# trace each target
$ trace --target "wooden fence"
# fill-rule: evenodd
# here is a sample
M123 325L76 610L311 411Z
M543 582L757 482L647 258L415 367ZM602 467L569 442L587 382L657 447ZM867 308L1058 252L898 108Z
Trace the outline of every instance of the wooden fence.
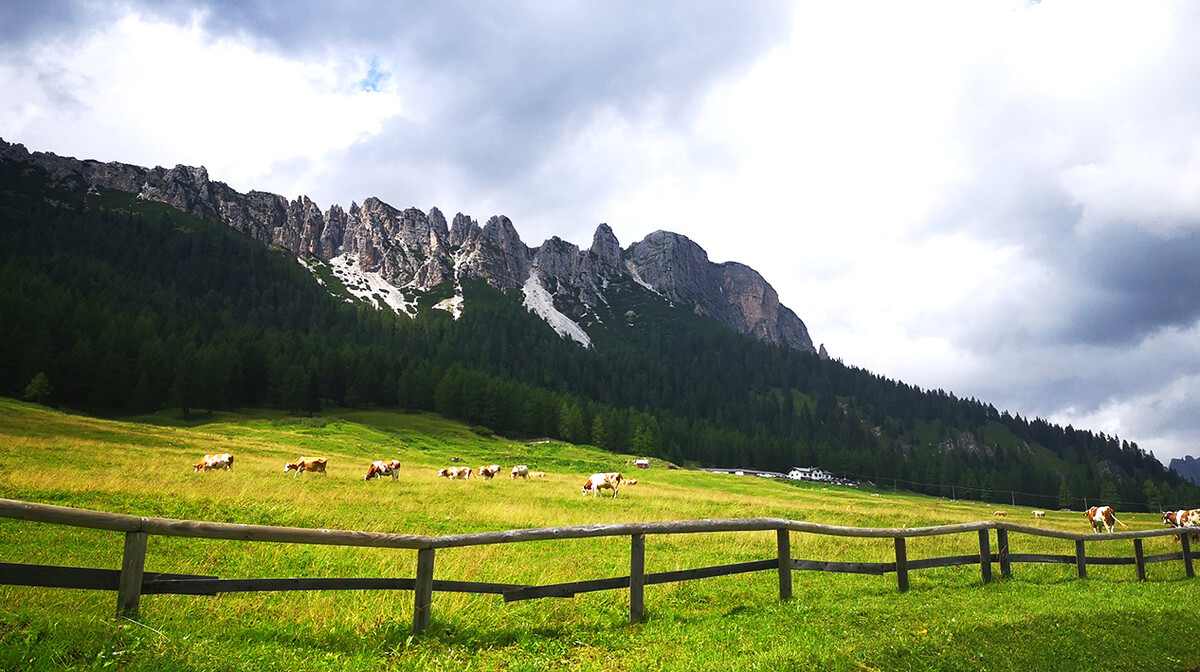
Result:
M1010 577L1012 563L1074 563L1079 578L1087 578L1087 565L1134 565L1138 580L1146 580L1146 564L1182 560L1186 577L1194 576L1188 533L1173 529L1097 534L1075 533L993 521L915 528L855 528L773 518L699 520L571 526L431 537L421 535L262 526L143 517L0 499L0 517L120 532L126 534L121 570L0 563L0 584L117 591L117 616L136 617L141 595L168 594L215 595L220 593L313 590L414 590L413 633L428 631L434 591L502 595L507 602L547 597L565 597L602 590L629 589L631 621L644 618L644 586L760 571L777 571L780 600L792 597L792 570L858 573L880 575L895 573L900 592L909 589L909 571L978 564L984 584L992 580L992 565L998 563L1002 577ZM292 578L224 579L212 576L144 572L148 536L152 535L214 539L404 549L417 550L415 578ZM479 545L628 535L631 541L630 574L625 576L537 586L444 580L434 580L435 552L440 549ZM654 573L645 572L646 535L765 531L776 530L777 554L771 558L725 565ZM894 562L836 562L791 558L790 541L792 532L859 538L894 539ZM908 559L907 538L977 533L979 554L917 559ZM1073 555L1053 555L1010 552L1009 532L1075 542ZM1133 557L1087 556L1085 546L1090 541L1132 540ZM1143 554L1143 538L1179 536L1180 551L1150 556ZM992 549L990 530L996 530L996 549Z

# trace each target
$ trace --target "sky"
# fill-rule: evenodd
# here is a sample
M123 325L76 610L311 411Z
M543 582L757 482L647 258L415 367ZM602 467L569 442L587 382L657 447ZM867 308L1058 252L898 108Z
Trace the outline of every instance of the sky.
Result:
M393 206L461 212L480 220L507 214L530 247L554 235L587 248L598 223L608 223L624 247L659 229L675 231L701 244L714 262L739 261L759 271L835 358L889 378L982 400L1004 410L1133 440L1163 461L1200 452L1200 44L1200 2L1082 0L755 2L709 0L292 2L15 0L0 5L0 137L36 151L149 166L200 165L235 189L309 196L324 208L376 196Z

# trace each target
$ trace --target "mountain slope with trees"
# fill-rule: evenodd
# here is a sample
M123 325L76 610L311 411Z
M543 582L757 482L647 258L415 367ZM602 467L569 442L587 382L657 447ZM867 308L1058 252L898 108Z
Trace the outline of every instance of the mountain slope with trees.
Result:
M423 310L411 319L342 294L332 278L322 286L288 249L263 244L225 225L120 192L53 180L41 168L0 161L0 314L12 317L0 322L0 393L112 414L138 413L176 407L186 414L242 406L276 406L301 415L319 412L322 405L402 407L437 411L490 431L527 436L545 436L702 465L785 470L803 464L934 494L1078 508L1086 498L1145 508L1187 506L1200 492L1132 443L1105 435L1016 416L942 390L923 390L806 352L759 341L659 298L630 280L609 288L607 303L597 309L592 349L563 338L523 306L517 291L502 292L481 279L462 284L465 309L458 320L445 311ZM430 304L455 290L445 287L419 298Z

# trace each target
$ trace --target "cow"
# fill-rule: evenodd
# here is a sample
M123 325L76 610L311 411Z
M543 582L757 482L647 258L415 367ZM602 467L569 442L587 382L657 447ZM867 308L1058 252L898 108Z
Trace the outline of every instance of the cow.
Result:
M613 499L617 496L619 487L623 480L622 475L618 472L609 472L607 473L597 473L590 476L588 480L582 487L582 494L586 495L590 491L594 497L598 495L599 490L604 489L613 489Z
M233 462L233 455L227 452L216 454L206 454L201 462L194 466L194 473L202 471L208 471L214 469L222 469L231 470Z
M534 478L548 478L548 473L541 471L538 471L529 473L529 477Z
M1038 518L1044 518L1045 516L1045 511L1039 510L1034 510L1032 513L1033 517Z
M398 480L399 471L401 465L399 460L392 459L387 461L379 460L372 462L369 466L364 479L366 481L384 476L389 476L394 480Z
M1177 528L1190 527L1200 527L1200 509L1194 509L1192 510L1179 510L1171 512L1164 512L1162 522ZM1200 540L1200 535L1195 534L1191 535L1193 540Z
M439 469L438 476L453 479L468 480L473 472L473 470L467 466L462 466L460 467L451 467Z
M1008 512L1000 510L996 510L993 515L996 517L1006 517Z
M1099 533L1102 526L1108 534L1114 531L1114 523L1118 523L1123 527L1127 527L1124 523L1116 519L1114 509L1109 505L1091 507L1086 513L1095 533Z
M519 477L520 478L527 479L529 475L529 468L525 465L517 465L512 468L509 478L514 480Z
M622 483L626 485L635 485L638 483L637 479L623 479Z
M326 475L327 458L311 458L299 456L296 461L285 463L284 473L295 470L294 478L304 471L319 472Z
M500 471L500 466L496 464L491 464L493 465L481 466L478 470L478 475L483 478L490 480Z

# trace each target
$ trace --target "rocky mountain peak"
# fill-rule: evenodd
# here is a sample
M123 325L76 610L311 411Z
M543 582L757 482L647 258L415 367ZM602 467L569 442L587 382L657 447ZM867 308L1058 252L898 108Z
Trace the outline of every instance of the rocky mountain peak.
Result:
M572 321L609 302L605 295L611 281L631 278L674 304L713 319L738 332L803 350L815 351L802 320L780 303L775 290L754 270L740 263L713 264L704 249L683 235L659 230L623 251L610 226L600 223L586 252L555 236L533 250L524 244L509 217L492 216L483 227L463 213L457 213L449 227L441 210L432 207L427 214L414 206L401 211L373 196L344 209L334 204L324 213L307 195L292 200L260 190L242 194L211 178L204 167L145 168L113 162L84 161L45 153L30 153L25 147L0 140L0 160L31 163L46 171L54 181L83 187L113 189L172 206L193 216L221 221L263 243L279 245L303 257L375 274L394 287L421 292L463 278L478 277L503 290L522 289L529 304L558 331L586 344L590 341L582 327ZM596 313L587 319L599 324Z

